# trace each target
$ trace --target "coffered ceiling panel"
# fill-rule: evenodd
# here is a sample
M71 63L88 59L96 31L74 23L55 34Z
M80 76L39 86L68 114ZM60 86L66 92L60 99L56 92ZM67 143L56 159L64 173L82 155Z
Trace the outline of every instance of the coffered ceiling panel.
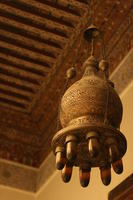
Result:
M1 70L0 83L0 104L4 106L8 106L9 108L14 109L28 113L30 112L33 104L34 100L36 94L40 88L45 82L53 69L57 67L57 62L63 54L65 50L69 45L71 38L75 37L77 27L81 22L81 18L85 15L86 9L87 1L52 1L48 0L44 1L42 0L38 1L32 0L6 0L8 1L0 0L0 66Z

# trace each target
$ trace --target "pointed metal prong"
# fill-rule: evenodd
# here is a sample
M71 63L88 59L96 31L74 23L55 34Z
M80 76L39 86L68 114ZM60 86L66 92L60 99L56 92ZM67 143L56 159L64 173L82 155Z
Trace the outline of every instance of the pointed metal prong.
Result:
M66 183L68 183L70 180L72 175L72 171L73 167L71 163L67 162L69 163L66 163L66 164L62 170L61 177L62 175L62 180Z
M119 151L116 145L117 144L112 144L111 146L110 144L109 150L110 162L112 163L116 161L118 159L119 155Z
M66 156L69 161L72 162L76 159L77 153L77 138L75 136L69 135L71 136L67 136L66 141Z
M110 184L111 180L111 167L101 167L100 169L101 179L104 185L106 186Z
M89 167L87 168L80 168L79 170L80 184L82 187L87 187L90 181L90 174L91 168Z
M89 153L91 157L97 157L100 151L100 146L98 138L99 138L98 134L94 131L89 132L86 136L87 141L88 139L88 147Z
M91 157L97 157L99 152L100 147L99 144L98 139L96 138L92 138L88 140L88 145L89 153Z
M66 164L65 148L61 147L57 147L55 153L56 151L56 167L58 170L62 170L63 169L65 164Z
M112 163L113 169L117 174L121 174L123 171L123 164L121 159L119 160L115 161L117 162Z

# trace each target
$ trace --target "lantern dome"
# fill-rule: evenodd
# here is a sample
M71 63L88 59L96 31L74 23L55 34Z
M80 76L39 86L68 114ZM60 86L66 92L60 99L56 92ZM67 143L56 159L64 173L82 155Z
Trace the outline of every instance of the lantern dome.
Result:
M119 128L122 118L122 106L121 101L119 97L113 87L113 84L109 81L105 79L104 78L98 70L98 64L95 59L94 57L90 57L84 64L85 70L85 72L83 76L80 80L76 82L70 87L68 89L65 93L62 98L61 104L60 115L60 119L62 127L65 127L82 121L82 123L86 122L91 125L104 125L106 119L106 125L107 124L115 128ZM107 111L107 120L105 117Z

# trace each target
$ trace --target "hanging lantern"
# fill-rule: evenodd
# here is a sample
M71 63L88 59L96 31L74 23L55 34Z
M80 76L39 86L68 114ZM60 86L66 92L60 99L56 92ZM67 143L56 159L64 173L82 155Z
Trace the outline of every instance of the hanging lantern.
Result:
M71 178L73 166L79 167L79 171L80 183L82 187L88 186L90 179L91 168L98 167L100 170L101 179L104 185L108 185L111 180L111 165L117 174L122 173L123 169L122 158L126 151L127 145L125 137L120 131L120 125L122 118L122 103L114 88L114 84L108 79L108 65L104 55L104 46L102 46L103 58L98 64L94 56L94 38L101 38L101 32L94 26L92 25L85 31L84 36L87 41L92 41L92 51L91 56L87 59L83 65L85 71L82 78L67 89L62 98L60 104L60 112L59 114L62 127L55 135L52 141L52 148L56 158L56 166L58 170L62 170L62 180L65 182L69 182ZM70 70L68 74L68 79L74 73Z

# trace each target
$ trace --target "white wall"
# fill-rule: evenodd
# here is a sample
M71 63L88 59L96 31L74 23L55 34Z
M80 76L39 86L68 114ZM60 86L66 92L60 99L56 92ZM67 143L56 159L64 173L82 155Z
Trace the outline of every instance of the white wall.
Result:
M0 186L0 200L34 200L36 199L34 194L32 193L30 193L19 190L8 187L2 186Z
M121 97L123 104L124 110L123 119L121 127L121 130L125 135L127 139L128 145L128 149L126 155L125 155L123 160L124 166L124 171L122 175L118 175L113 172L113 169L112 172L112 181L109 187L102 185L101 179L100 181L99 169L93 169L91 174L91 178L90 185L85 189L80 187L79 181L78 170L74 167L73 174L73 175L70 183L66 184L63 183L60 176L60 172L56 172L37 194L36 199L39 200L70 200L74 199L79 200L83 199L86 200L107 200L108 192L111 190L123 180L132 173L133 173L133 80L132 82L121 95Z

